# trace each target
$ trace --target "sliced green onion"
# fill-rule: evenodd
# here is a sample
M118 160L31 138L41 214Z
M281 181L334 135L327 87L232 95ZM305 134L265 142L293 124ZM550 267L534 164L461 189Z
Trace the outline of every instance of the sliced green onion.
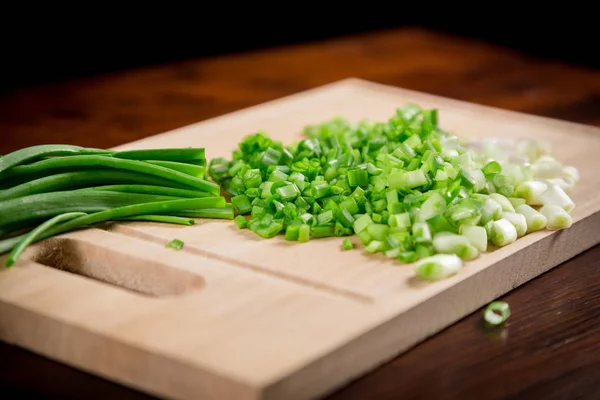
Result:
M491 193L490 196L491 198L500 204L501 207L503 211L510 212L515 212L515 210L512 204L508 199L507 197L499 193Z
M247 218L241 215L239 215L234 218L234 222L239 229L243 229L247 227L248 223L248 222Z
M443 232L436 234L433 240L433 244L434 250L438 253L454 254L462 258L471 258L473 253L474 253L470 242L467 237L449 232Z
M539 212L529 205L523 204L515 207L516 211L524 216L526 220L527 226L527 233L538 231L546 228L547 222L547 218L543 214Z
M514 225L509 221L503 218L492 223L491 234L491 240L496 246L501 247L508 245L515 242L517 238L517 231Z
M517 234L517 238L524 236L527 232L528 227L527 225L527 221L524 215L520 214L516 212L502 212L502 218L508 220L515 228Z
M499 325L503 323L510 317L511 313L508 303L500 301L494 301L487 306L484 311L484 320L489 324L494 326Z
M350 250L354 248L354 246L352 242L349 238L347 238L343 240L343 242L342 246L344 250Z
M178 239L173 239L173 240L168 243L167 243L166 247L168 247L172 248L176 250L181 250L184 246L184 242Z
M483 252L487 251L488 241L487 232L485 228L481 226L462 225L459 230L459 233L468 239L469 243L480 251Z
M524 199L528 205L542 205L540 197L543 192L545 192L548 186L547 184L541 181L532 181L521 182L516 189L516 195Z
M547 220L546 228L549 230L558 230L565 229L571 227L573 221L571 216L564 208L557 205L544 205L539 211Z
M543 206L558 206L564 209L568 214L574 209L575 205L574 203L561 187L557 185L549 185L545 191L539 196L539 198Z
M437 254L417 260L414 265L414 269L417 276L426 280L437 280L445 278L455 274L462 268L463 262L459 257L453 254Z

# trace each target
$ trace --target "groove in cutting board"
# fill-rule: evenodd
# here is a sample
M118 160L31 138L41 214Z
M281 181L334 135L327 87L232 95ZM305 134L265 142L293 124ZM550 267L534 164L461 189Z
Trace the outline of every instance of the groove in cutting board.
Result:
M182 295L191 291L200 290L204 284L204 279L196 273L172 267L160 259L149 259L142 254L132 251L135 247L135 242L121 240L117 243L102 230L94 229L89 229L78 234L70 234L58 236L42 242L36 247L31 259L39 264L69 272L126 289L141 294L152 296L169 296Z
M251 270L259 273L263 273L269 275L302 285L325 291L337 295L341 295L363 303L371 303L373 298L354 292L348 290L344 290L324 283L315 282L295 275L288 274L282 271L276 271L263 268L260 265L233 258L195 246L185 245L181 251L185 251L191 253L226 262L230 264ZM132 227L127 223L122 223L118 224L112 224L105 228L109 232L151 241L158 244L165 244L165 238L146 231L138 230Z

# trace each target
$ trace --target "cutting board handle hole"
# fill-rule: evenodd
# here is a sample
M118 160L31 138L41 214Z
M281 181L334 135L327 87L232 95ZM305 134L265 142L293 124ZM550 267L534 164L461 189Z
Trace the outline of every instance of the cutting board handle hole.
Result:
M122 288L140 295L155 297L174 296L181 295L200 289L204 286L204 278L194 273L176 268L163 263L159 260L150 260L130 254L116 251L111 251L106 248L92 243L71 238L54 238L45 241L33 257L33 261L37 263Z

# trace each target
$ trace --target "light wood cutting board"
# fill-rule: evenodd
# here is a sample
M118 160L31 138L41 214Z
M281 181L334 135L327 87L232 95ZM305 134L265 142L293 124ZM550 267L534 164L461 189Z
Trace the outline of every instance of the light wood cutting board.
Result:
M600 156L600 129L490 108L358 80L350 79L118 147L122 149L169 147L206 147L207 157L228 156L245 135L262 129L286 143L300 138L301 127L339 115L355 120L365 118L384 120L407 101L439 108L441 126L468 137L542 138L551 142L559 159L580 169L581 179L572 197L576 203L572 228L558 232L545 231L525 236L513 244L469 262L454 278L427 284L414 280L412 269L380 256L366 255L361 250L341 251L341 238L318 239L305 244L286 242L280 238L265 240L246 230L238 230L231 221L200 220L191 228L151 223L109 224L47 240L29 249L20 263L10 270L0 269L0 338L67 364L157 396L182 399L298 399L321 397L390 359L503 294L600 242ZM164 247L165 243L176 237L187 243L180 253Z

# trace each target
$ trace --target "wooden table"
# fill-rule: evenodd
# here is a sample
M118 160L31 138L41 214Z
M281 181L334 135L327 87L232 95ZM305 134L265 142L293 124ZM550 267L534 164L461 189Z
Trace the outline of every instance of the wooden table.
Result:
M0 98L0 154L34 144L56 142L99 147L110 147L352 76L477 103L600 126L600 72L550 61L535 60L510 51L480 43L416 29L404 29L351 37L318 43L119 72L99 77L45 86L5 95ZM397 398L448 398L463 399L510 398L579 399L600 397L600 250L597 246L505 296L514 311L505 329L492 332L482 330L480 312L473 314L379 369L334 394L331 399ZM144 395L0 343L0 387L3 393L35 395L46 398L149 398Z

